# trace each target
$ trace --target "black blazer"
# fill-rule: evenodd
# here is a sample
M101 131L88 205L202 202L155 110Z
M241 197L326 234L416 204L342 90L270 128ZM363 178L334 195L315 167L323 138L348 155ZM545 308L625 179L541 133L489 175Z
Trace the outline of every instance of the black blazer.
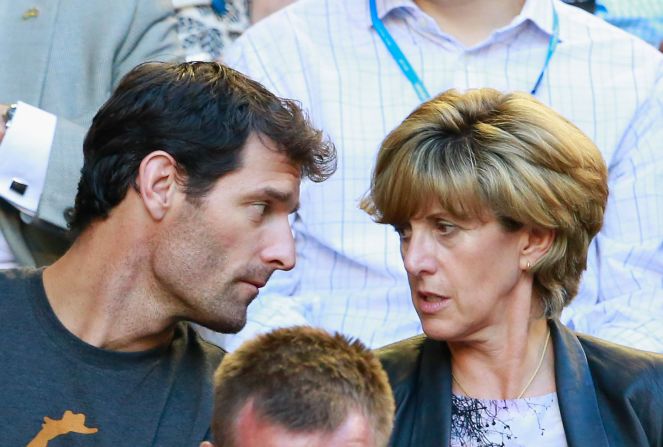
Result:
M663 355L628 348L592 337L574 333L555 319L549 323L554 346L557 395L567 442L570 447L636 446L663 446ZM450 354L446 343L433 340L421 335L381 348L378 354L392 385L397 407L395 424L390 445L397 447L449 446L451 429L451 395Z

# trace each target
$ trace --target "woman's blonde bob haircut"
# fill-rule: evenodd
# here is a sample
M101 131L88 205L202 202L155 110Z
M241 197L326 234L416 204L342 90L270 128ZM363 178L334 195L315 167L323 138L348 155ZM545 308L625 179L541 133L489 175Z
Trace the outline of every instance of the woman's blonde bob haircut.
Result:
M576 294L581 275L585 268L589 243L601 228L607 197L607 168L598 149L578 128L557 113L525 93L501 93L492 89L484 88L461 93L450 90L421 105L385 138L380 149L369 192L360 205L378 222L401 226L436 200L446 211L458 219L484 218L492 214L508 232L526 226L554 230L554 241L550 249L532 267L535 295L541 298L546 319L556 317Z

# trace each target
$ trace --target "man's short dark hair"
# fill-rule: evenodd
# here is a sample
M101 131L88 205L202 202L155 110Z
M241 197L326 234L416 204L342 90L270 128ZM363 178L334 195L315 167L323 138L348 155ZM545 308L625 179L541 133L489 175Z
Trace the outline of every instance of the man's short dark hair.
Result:
M250 401L258 416L267 421L295 433L332 433L340 427L352 411L362 414L370 424L377 446L387 445L393 423L394 403L387 377L380 363L370 350L358 340L352 341L339 334L331 335L322 330L309 327L291 327L273 331L246 342L238 349L224 358L215 375L215 406L212 427L217 447L233 447L241 433L235 433L236 420L243 407Z
M266 136L301 170L302 176L318 182L326 179L335 169L335 151L332 144L323 139L320 131L313 128L296 102L275 96L260 84L221 64L209 62L193 62L184 64L150 63L139 65L124 77L111 97L96 114L84 143L84 165L76 199L75 213L69 225L74 232L80 232L94 220L106 218L111 209L122 201L130 186L134 187L139 165L145 156L155 150L162 150L173 156L184 181L187 198L193 201L205 195L220 177L240 167L242 148L250 135Z

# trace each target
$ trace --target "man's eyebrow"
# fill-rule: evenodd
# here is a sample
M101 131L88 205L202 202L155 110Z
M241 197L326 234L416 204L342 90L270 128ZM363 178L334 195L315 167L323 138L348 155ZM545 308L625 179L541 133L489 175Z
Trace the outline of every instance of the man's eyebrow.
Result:
M282 203L286 203L290 202L293 196L292 192L286 192L270 187L266 187L260 192L263 194L274 200ZM300 205L299 200L290 212L290 213L294 213L298 210Z
M292 196L292 193L288 192L281 191L271 187L266 187L259 192L277 201L282 202L289 202Z

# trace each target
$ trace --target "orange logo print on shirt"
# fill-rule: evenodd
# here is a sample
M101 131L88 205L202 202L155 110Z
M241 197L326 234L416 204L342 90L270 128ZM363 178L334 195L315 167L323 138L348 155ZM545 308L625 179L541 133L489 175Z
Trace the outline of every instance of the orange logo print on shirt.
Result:
M35 437L26 447L47 447L49 442L56 437L72 433L86 434L87 435L97 433L98 429L85 426L85 415L81 413L77 414L67 409L61 419L52 419L46 416L41 430Z

